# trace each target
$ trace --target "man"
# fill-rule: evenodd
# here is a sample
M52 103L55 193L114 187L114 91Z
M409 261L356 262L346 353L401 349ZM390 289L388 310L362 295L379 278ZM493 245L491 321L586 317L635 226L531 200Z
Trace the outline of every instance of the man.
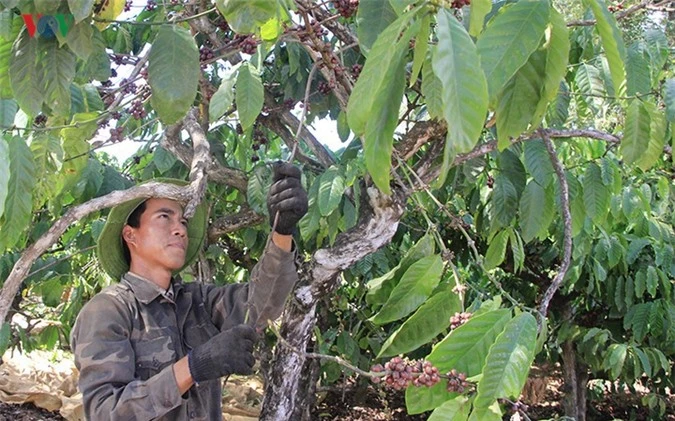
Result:
M197 282L184 284L174 275L193 262L199 252L205 236L207 217L206 205L201 203L192 219L183 218L181 204L167 199L134 200L117 206L111 210L98 242L97 256L103 269L120 282L105 289L86 304L80 313L71 334L71 345L80 374L79 386L82 393L86 417L91 420L221 420L221 377L231 374L251 374L254 363L252 352L256 334L253 326L263 327L267 320L277 318L297 277L291 233L307 209L307 196L300 183L301 171L289 164L277 162L267 201L272 220L279 214L275 229L261 259L253 270L249 284L232 284L221 287ZM187 184L172 179L173 184Z

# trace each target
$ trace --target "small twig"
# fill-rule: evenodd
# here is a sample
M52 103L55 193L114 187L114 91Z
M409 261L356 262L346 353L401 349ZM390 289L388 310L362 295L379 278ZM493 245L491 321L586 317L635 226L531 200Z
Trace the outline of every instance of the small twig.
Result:
M628 17L630 15L648 7L652 8L662 6L673 0L666 0L655 4L651 4L651 0L646 0L641 3L635 5L623 11L616 14L615 17L618 20ZM597 20L593 19L591 20L577 20L568 22L567 25L568 27L579 26L592 26L596 24Z
M558 157L548 133L546 130L539 130L559 181L561 191L560 195L564 226L563 257L563 261L560 268L553 281L546 291L539 308L540 319L538 321L540 331L544 320L546 317L549 304L554 295L562 283L565 276L570 266L572 250L572 219L570 210L569 195L569 189L564 168Z

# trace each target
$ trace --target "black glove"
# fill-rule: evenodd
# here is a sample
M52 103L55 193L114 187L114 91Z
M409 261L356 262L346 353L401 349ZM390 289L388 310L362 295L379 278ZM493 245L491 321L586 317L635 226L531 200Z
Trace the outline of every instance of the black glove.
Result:
M188 358L188 365L193 380L198 383L204 381L218 378L231 374L240 374L244 375L251 374L255 360L252 353L254 343L257 338L254 328L248 325L241 324L216 335L206 342L190 351Z
M298 221L307 213L308 207L308 201L307 194L301 184L301 173L298 168L289 163L278 161L273 164L273 182L269 190L267 199L267 203L270 219L270 224L273 225L277 210L279 215L275 231L280 234L285 235L291 235L293 232Z

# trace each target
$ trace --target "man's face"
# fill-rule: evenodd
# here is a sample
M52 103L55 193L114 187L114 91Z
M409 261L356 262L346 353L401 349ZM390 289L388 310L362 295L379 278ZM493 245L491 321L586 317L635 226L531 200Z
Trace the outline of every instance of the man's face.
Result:
M132 269L148 269L154 271L164 269L171 272L180 269L184 265L188 243L187 230L187 222L183 215L182 207L174 200L153 198L146 201L146 208L140 219L140 225L137 229L127 225L123 228L123 235L129 248L132 259Z

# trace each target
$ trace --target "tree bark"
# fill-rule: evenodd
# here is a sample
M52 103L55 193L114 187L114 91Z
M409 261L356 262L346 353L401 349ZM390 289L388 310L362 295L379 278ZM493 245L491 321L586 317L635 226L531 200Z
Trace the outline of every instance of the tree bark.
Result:
M349 231L339 235L333 247L316 250L310 262L302 264L300 280L293 293L282 318L280 334L289 343L292 348L278 344L275 350L271 371L266 386L260 421L300 420L307 419L313 406L317 372L311 368L310 363L304 354L311 342L313 329L317 321L317 305L320 299L332 293L339 286L339 273L362 258L389 243L396 231L400 219L405 208L405 195L398 189L394 188L392 196L383 195L376 188L367 188L362 197L367 198L367 203L362 203L362 215L357 225Z

